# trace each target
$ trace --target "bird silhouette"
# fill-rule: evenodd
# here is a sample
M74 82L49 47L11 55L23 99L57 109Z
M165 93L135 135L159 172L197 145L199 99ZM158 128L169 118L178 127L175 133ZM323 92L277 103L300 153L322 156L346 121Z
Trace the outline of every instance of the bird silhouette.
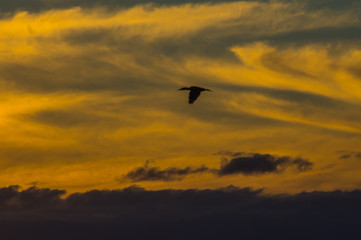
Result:
M200 95L202 91L211 91L211 90L195 86L191 86L190 88L184 87L177 90L190 90L189 95L189 102L187 103L192 104L195 102L195 101Z

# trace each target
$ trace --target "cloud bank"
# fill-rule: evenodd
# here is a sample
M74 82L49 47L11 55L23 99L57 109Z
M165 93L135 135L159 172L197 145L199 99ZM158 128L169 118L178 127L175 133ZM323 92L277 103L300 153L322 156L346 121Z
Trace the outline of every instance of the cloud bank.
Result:
M305 192L293 195L263 195L261 191L248 188L239 188L232 186L214 190L199 190L195 189L181 190L170 190L149 191L139 187L133 186L119 190L94 190L83 193L76 193L61 199L64 191L53 189L44 189L32 188L21 190L15 186L0 189L0 229L5 239L76 239L102 239L122 238L143 239L150 236L160 239L185 239L197 239L205 237L209 239L248 237L255 239L289 239L290 235L297 239L314 239L321 238L336 239L341 237L356 238L360 236L358 228L358 219L361 212L360 204L361 198L361 191Z

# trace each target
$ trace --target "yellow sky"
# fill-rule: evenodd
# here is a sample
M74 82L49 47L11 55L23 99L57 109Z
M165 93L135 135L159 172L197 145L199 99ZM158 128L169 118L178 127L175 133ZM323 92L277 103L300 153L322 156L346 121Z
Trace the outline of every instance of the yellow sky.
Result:
M25 186L34 185L66 189L70 192L99 188L113 189L128 186L133 182L120 180L124 174L150 160L161 169L170 167L205 166L219 169L222 151L256 153L305 158L315 164L310 171L298 172L291 168L282 173L272 173L257 175L235 175L219 177L211 173L189 175L180 182L145 181L136 184L152 189L175 188L215 188L232 184L242 187L264 188L270 192L298 192L304 190L354 189L360 187L361 177L357 173L361 167L358 155L361 141L361 50L357 41L312 39L312 32L324 28L360 27L360 21L355 11L310 10L299 4L243 2L165 6L142 5L126 9L107 10L103 8L83 9L79 7L44 11L36 13L20 12L0 20L0 127L0 180L4 186L14 184ZM194 105L187 105L187 93L175 91L180 87L198 85L214 90L202 94ZM309 34L307 41L292 38L292 32ZM345 154L350 154L349 158L339 158Z

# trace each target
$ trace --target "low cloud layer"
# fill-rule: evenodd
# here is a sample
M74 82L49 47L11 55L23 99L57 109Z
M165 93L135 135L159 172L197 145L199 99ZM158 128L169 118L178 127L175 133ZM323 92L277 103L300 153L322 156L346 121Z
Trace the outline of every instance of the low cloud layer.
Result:
M4 239L133 239L143 239L152 236L158 239L186 239L211 239L234 238L241 234L243 238L262 239L289 239L290 235L295 239L340 239L344 238L355 239L360 236L358 225L360 212L361 190L347 192L340 191L328 192L306 192L294 195L263 195L262 191L232 186L214 190L198 190L194 189L182 190L169 190L151 191L135 186L119 190L94 190L83 193L78 193L62 198L64 191L55 189L44 189L32 188L21 190L15 186L0 189L0 229Z
M147 181L172 181L181 180L188 175L207 172L210 170L209 168L203 165L203 166L196 168L190 167L180 168L172 167L162 170L158 167L150 167L148 160L143 167L139 167L127 173L124 177L125 179L129 179L134 182Z
M299 157L297 158L292 158L288 156L279 157L273 156L269 154L261 154L257 153L251 154L241 153L237 153L233 155L235 156L242 155L229 160L226 158L223 159L218 173L220 176L234 174L241 174L248 175L253 174L278 173L284 170L289 167L296 167L298 171L306 171L311 169L313 164L307 160Z
M313 163L300 157L294 158L287 156L278 157L268 154L250 153L236 152L238 153L224 152L222 154L230 155L232 157L229 161L227 158L222 158L220 169L213 169L203 165L199 167L194 167L188 166L184 168L172 167L161 169L158 167L153 167L149 166L150 162L148 160L144 166L135 168L127 173L120 179L118 179L119 183L125 180L130 180L134 182L149 181L178 181L183 180L186 176L195 174L206 173L211 173L219 177L236 174L251 175L260 175L270 173L281 173L287 168L293 167L299 172L311 170L313 166Z

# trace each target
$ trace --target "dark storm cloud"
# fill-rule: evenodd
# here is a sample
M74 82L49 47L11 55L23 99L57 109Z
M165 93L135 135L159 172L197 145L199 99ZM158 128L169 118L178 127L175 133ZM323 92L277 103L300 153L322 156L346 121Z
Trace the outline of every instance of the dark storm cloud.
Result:
M136 168L129 172L123 178L128 179L134 182L147 181L174 181L178 180L179 181L189 175L194 174L208 172L210 169L204 165L200 167L196 168L191 167L179 168L173 167L162 170L158 167L150 167L148 160L145 165L141 167Z
M279 157L268 154L260 154L256 153L252 154L240 153L234 153L232 157L236 157L229 160L226 158L223 159L218 174L221 176L235 174L242 174L246 175L257 174L262 174L276 172L274 173L281 172L288 167L292 166L296 167L300 171L306 171L311 169L313 164L307 160L300 158L292 158L288 156Z
M31 187L27 189L20 191L19 186L14 185L4 188L0 188L0 211L4 212L11 211L20 211L32 209L45 209L50 206L52 207L58 205L61 201L60 197L66 193L62 190L52 189L46 189L48 188L39 189L35 187Z
M76 193L61 199L64 192L60 190L31 188L22 190L16 187L0 188L0 228L3 239L144 239L150 236L160 239L194 239L238 239L240 235L244 238L261 239L291 239L356 239L360 237L359 226L361 191L357 190L348 192L337 191L329 192L305 192L294 195L263 195L262 191L245 188L241 189L233 186L214 190L199 190L193 189L148 191L139 187L134 186L120 190L94 190L83 193Z

